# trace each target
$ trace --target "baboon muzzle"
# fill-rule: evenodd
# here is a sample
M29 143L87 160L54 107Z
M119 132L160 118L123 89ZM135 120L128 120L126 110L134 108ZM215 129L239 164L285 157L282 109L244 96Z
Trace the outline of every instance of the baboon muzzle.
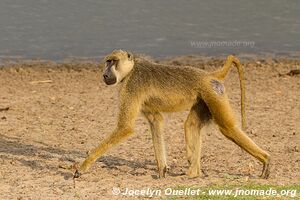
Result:
M107 85L111 85L116 83L117 80L115 76L111 74L103 74L103 77L104 81Z
M116 83L117 81L117 79L115 75L112 70L113 65L114 67L115 61L112 61L107 67L104 72L103 75L104 82L108 85L111 85Z

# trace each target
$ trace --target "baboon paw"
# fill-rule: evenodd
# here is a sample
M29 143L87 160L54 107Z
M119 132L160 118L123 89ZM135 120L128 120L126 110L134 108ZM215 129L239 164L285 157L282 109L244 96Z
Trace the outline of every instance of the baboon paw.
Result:
M189 178L196 178L200 176L201 174L197 172L188 172L188 174L187 174Z
M260 176L260 178L264 179L268 179L270 174L270 172L268 168L265 172L264 170Z
M259 178L264 179L268 179L269 178L269 174L263 174L259 176L261 177Z
M74 172L73 174L73 178L78 178L81 174L79 171L79 163L75 163L71 165L59 165L59 169L60 168L72 171Z
M264 164L261 176L260 177L260 178L267 179L269 178L270 172L270 165L271 159L269 156L267 163Z
M199 177L201 175L199 174L188 174L188 178L192 179L195 178Z
M200 176L202 174L196 170L191 171L193 170L189 170L187 174L188 177L192 179L192 178L196 178Z
M170 167L166 166L164 167L160 170L159 171L159 177L161 178L165 178L166 176L166 172L169 171Z
M82 175L81 174L79 171L79 163L74 163L72 168L74 169L72 170L75 170L73 175L73 179L78 178Z
M78 178L81 176L81 172L80 174L79 170L77 170L74 172L73 179Z

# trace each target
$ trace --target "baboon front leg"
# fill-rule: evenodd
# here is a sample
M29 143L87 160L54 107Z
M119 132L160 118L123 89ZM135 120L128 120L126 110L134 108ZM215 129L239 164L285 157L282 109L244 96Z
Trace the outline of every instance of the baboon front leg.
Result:
M133 133L133 128L135 120L138 114L140 109L140 105L139 101L135 99L130 96L127 96L123 94L121 99L120 102L120 110L118 120L117 128L103 141L94 149L91 152L85 160L81 165L78 171L77 169L74 176L75 178L81 175L79 173L87 171L94 162L109 149L117 144L129 136Z
M126 138L133 133L133 132L132 128L125 128L119 129L117 128L114 132L100 143L99 146L94 149L90 152L88 156L85 160L80 167L79 171L76 171L75 173L75 177L76 177L80 176L80 173L87 171L94 162L110 148L117 144Z
M268 178L269 174L270 155L253 142L241 129L238 124L230 105L226 94L219 95L212 90L207 89L206 92L202 95L211 112L213 117L215 121L218 125L221 132L228 138L238 145L247 152L256 158L263 163L263 168L261 176L263 178Z
M166 158L166 154L164 138L163 125L163 118L161 114L159 113L155 113L143 112L148 121L149 122L152 136L153 146L154 146L155 156L158 168L160 178L165 176L166 173L168 168Z
M204 133L205 129L205 125L210 118L210 114L206 106L203 102L198 102L198 104L193 106L189 114L185 123L185 137L186 141L187 157L189 165L188 174L187 172L188 177L192 178L200 176L201 172L200 166L201 158L201 152L202 136Z

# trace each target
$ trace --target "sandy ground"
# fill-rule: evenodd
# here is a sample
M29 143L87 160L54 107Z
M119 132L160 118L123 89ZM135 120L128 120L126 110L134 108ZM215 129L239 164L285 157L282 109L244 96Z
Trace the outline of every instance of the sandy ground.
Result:
M115 126L118 109L116 88L107 86L102 82L100 69L93 61L59 63L38 61L6 63L0 69L0 109L9 108L0 111L0 199L121 199L112 194L112 188L117 187L123 191L125 188L136 189L198 186L199 187L215 184L244 184L250 182L261 184L286 185L300 184L300 75L286 75L292 69L300 69L300 61L267 59L263 60L242 60L246 70L247 102L246 100L247 134L264 149L270 152L273 158L270 178L266 181L255 177L261 173L261 164L223 136L214 125L210 125L204 138L202 160L203 176L195 179L188 179L185 173L187 169L183 125L187 112L182 113L166 114L166 138L169 164L171 168L165 179L158 179L156 166L148 124L142 116L137 119L134 136L111 150L95 163L90 171L76 180L75 189L71 171L58 168L59 164L70 164L84 160L87 151L96 146ZM183 56L159 61L179 65L195 65L210 71L222 65L223 60L190 56ZM225 82L232 105L239 115L239 102L240 104L238 77L236 71L232 70ZM33 81L50 80L50 82L38 83Z

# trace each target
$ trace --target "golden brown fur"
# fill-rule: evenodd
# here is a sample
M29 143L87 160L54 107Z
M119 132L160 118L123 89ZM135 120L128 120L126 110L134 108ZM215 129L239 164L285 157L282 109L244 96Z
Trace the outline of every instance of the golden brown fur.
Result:
M228 72L233 62L239 71L242 94L242 101L244 101L244 92L243 73L242 68L238 60L233 56L229 56L223 68L214 72L210 73L204 71L193 67L171 66L157 64L140 58L134 58L132 54L121 50L116 50L105 58L106 66L104 73L104 80L108 85L119 84L120 102L120 110L118 118L118 123L114 131L97 147L92 151L80 167L75 173L75 177L79 176L81 172L88 170L92 163L106 151L132 134L135 120L138 114L142 112L148 121L150 125L156 159L160 177L164 177L167 170L167 166L164 141L163 126L163 118L160 112L174 112L191 109L185 124L185 135L187 146L187 157L189 164L188 177L195 177L200 175L201 139L206 124L213 119L219 127L220 131L228 138L262 162L264 166L262 173L262 177L267 178L269 174L269 166L270 156L253 142L241 129L231 108L222 81ZM244 124L244 103L242 103L242 116Z

